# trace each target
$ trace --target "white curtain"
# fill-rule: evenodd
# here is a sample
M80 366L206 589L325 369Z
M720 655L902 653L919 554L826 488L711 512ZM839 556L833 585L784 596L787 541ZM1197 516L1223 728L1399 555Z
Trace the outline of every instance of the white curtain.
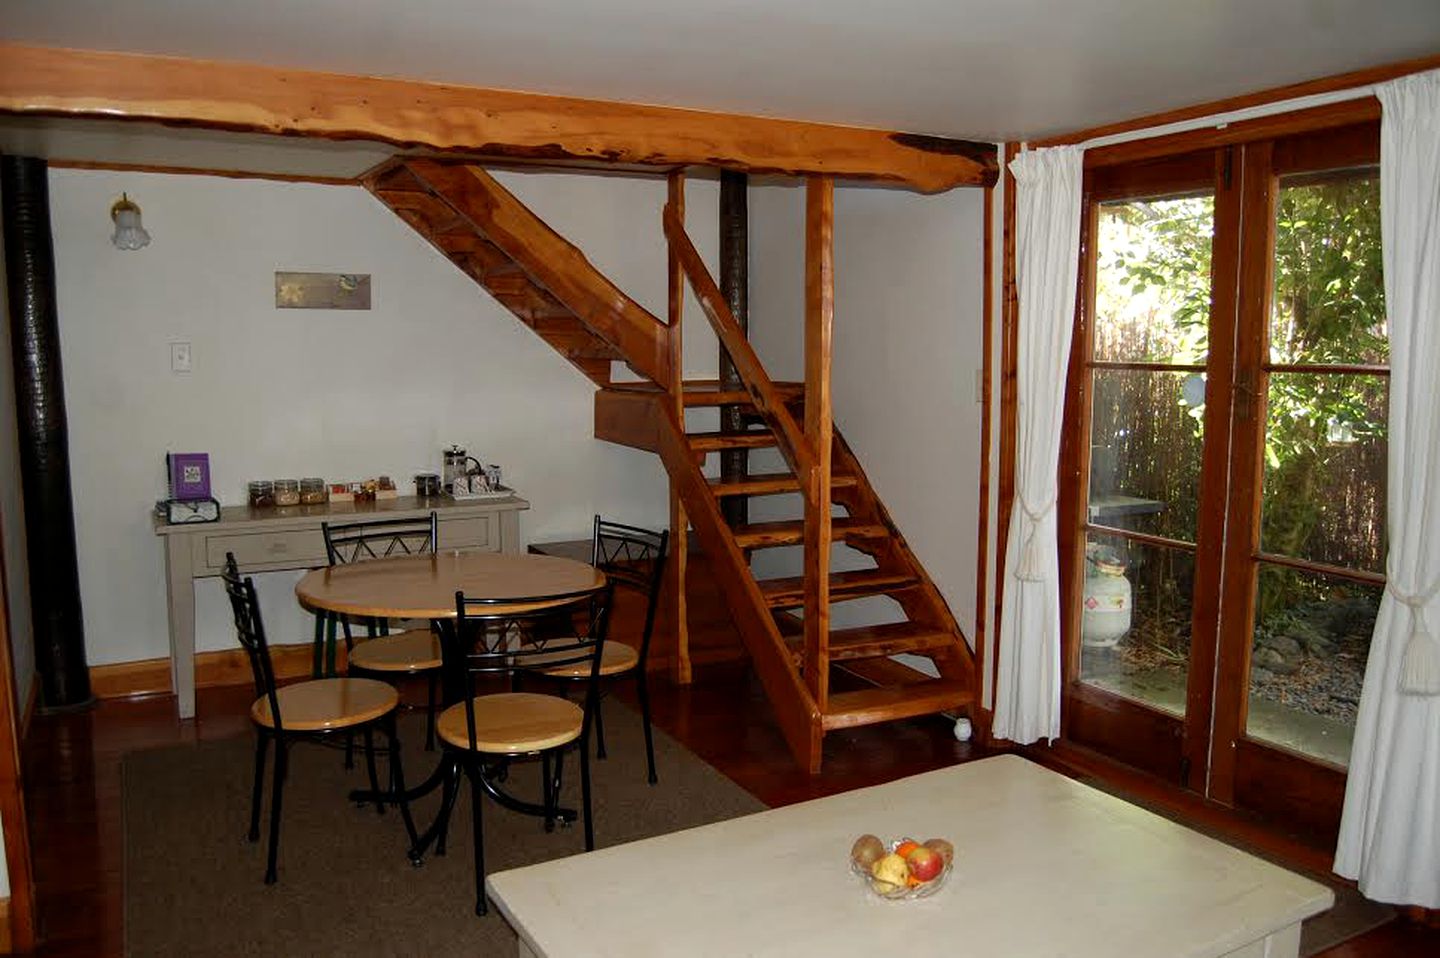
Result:
M1066 372L1074 324L1081 213L1083 151L1077 145L1023 152L1009 164L1017 186L1016 278L1018 302L1016 491L1010 518L1005 569L993 735L1023 744L1059 737L1061 684L1060 615L1056 506L1058 461Z
M1381 206L1385 288L1391 350L1388 487L1389 549L1387 583L1371 645L1356 726L1335 871L1356 880L1367 897L1397 904L1440 908L1440 650L1433 629L1440 627L1440 392L1440 71L1407 77L1375 88L1382 105L1381 160Z

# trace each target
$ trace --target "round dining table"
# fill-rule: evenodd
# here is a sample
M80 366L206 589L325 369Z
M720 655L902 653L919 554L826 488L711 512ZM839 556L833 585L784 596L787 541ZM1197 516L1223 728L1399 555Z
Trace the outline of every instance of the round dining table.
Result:
M300 603L308 609L362 618L449 620L457 617L456 592L493 602L486 614L522 613L558 603L560 597L602 589L606 580L604 573L588 564L558 556L477 552L441 552L361 561L313 570L300 579L295 588Z
M488 600L486 615L509 615L535 611L565 602L580 593L598 591L606 586L606 574L592 566L576 560L550 555L443 552L382 558L314 569L298 581L294 590L302 606L316 612L365 619L427 619L441 630L454 627L458 612L456 594ZM488 768L480 776L485 790L502 805L519 812L569 822L575 819L574 809L552 809L516 798L499 787ZM438 788L447 776L459 774L454 760L443 760L426 782L404 792L410 802ZM443 829L449 809L447 805L411 854L415 860ZM400 800L400 795L359 790L350 795L357 802ZM329 637L332 648L327 658L333 671L333 630ZM500 762L493 771L502 771L506 763Z

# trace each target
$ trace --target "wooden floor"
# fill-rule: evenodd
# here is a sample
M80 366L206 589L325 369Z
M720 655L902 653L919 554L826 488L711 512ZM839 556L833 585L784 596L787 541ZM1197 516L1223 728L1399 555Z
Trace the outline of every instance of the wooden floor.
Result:
M43 943L39 954L47 956L119 956L123 954L120 759L126 751L249 734L247 712L251 696L247 688L201 690L195 721L177 722L171 696L104 702L91 711L35 718L25 745L25 775ZM946 720L914 720L826 735L824 772L813 778L797 769L772 721L761 689L744 668L714 665L697 675L697 684L684 689L661 681L652 693L656 724L769 805L785 804L886 781L982 756L978 750L955 741ZM1423 931L1397 922L1326 952L1322 958L1372 958L1376 956L1440 954L1440 931Z

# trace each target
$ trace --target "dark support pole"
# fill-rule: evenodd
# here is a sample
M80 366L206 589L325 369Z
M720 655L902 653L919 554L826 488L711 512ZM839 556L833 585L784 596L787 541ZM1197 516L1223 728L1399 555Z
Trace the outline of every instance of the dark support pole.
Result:
M34 640L42 707L53 709L85 705L91 697L82 626L77 555L58 326L46 163L40 159L6 156L0 159L0 197L3 201L3 231L8 308L10 318Z
M748 241L747 174L726 170L721 173L720 198L720 270L719 285L731 311L742 330L748 333ZM721 451L721 475L724 480L735 480L744 476L748 469L748 454L745 449ZM747 522L748 504L744 496L733 496L721 500L722 512L731 528ZM722 432L743 432L743 406L727 405L720 408L720 428ZM720 350L719 373L721 388L742 389L740 378L723 346Z

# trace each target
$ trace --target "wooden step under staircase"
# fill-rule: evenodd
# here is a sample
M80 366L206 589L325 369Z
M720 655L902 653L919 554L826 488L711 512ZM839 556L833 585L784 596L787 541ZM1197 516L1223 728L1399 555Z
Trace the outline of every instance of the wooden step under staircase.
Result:
M765 373L683 229L683 181L674 173L664 224L671 251L671 315L664 322L640 307L599 273L585 258L479 167L409 157L393 161L366 177L369 190L601 388L596 397L596 437L660 454L672 482L674 514L695 528L790 747L803 768L819 771L825 732L920 715L967 710L976 698L973 656L948 607L874 492L853 452L828 420L828 315L807 317L807 334L824 332L822 361L807 362L807 383L775 383ZM678 380L680 282L688 281L741 375L743 388ZM722 498L797 495L804 515L731 527L722 516ZM704 474L706 458L728 449L775 450L784 469L720 481ZM876 595L893 599L902 621L831 629L832 608ZM687 431L686 411L723 405L744 406L753 425L741 432ZM802 575L758 580L750 561L758 551L797 546L804 552ZM830 570L831 543L840 543L864 557L870 568ZM891 657L904 652L932 660L938 677L899 665ZM620 383L611 378L614 362L624 362L645 381ZM836 669L866 681L833 691L829 682ZM808 190L824 212L829 180L814 180Z

